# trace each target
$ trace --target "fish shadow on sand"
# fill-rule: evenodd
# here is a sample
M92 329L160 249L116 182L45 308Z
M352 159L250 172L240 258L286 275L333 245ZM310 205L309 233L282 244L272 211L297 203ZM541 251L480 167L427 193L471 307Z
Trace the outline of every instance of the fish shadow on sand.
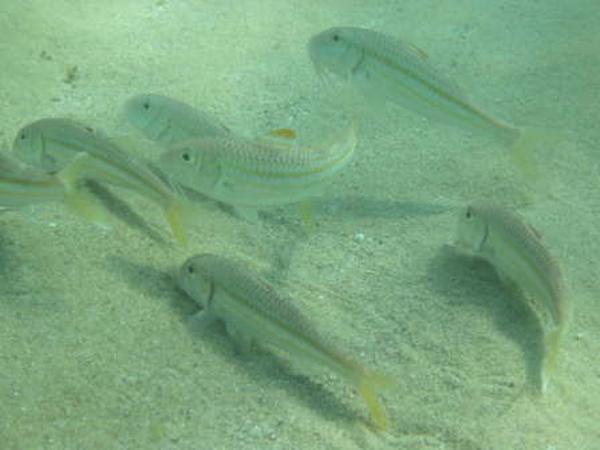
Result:
M178 268L174 267L164 272L149 265L143 265L119 256L111 256L109 260L110 269L126 280L131 287L158 301L167 302L175 314L195 338L201 339L235 365L242 365L242 369L246 371L255 382L258 388L266 385L266 380L276 379L278 387L283 387L287 392L330 420L344 420L351 423L361 420L360 413L338 399L336 395L320 384L303 375L299 375L290 368L287 363L272 353L258 349L251 352L242 352L226 334L224 325L219 320L206 325L194 319L194 315L201 310L190 297L176 286L175 276Z
M392 220L409 217L419 217L439 215L456 210L455 206L414 201L400 201L364 196L347 196L345 197L317 197L309 201L313 216L309 218L302 218L298 204L289 205L281 208L271 208L258 211L260 219L272 226L285 227L300 238L309 235L327 218L346 220L361 218L375 218ZM314 222L308 226L305 221ZM226 204L222 209L228 211Z
M131 288L139 292L143 293L145 297L152 299L158 302L168 302L169 306L177 316L184 318L198 311L197 305L190 299L181 298L176 289L174 278L176 273L177 268L174 266L167 271L162 271L149 264L141 264L123 256L117 255L111 255L106 258L107 269L112 272L122 279L124 279Z
M482 260L459 254L450 244L442 247L430 265L429 276L433 288L439 295L451 299L450 302L457 307L474 306L491 317L498 331L513 341L520 347L525 366L527 390L537 393L541 392L541 369L543 361L543 336L541 326L535 315L522 299L519 292L502 282L491 265Z
M122 200L106 187L92 180L86 180L86 187L110 214L131 228L141 232L157 243L163 245L168 245L168 242L141 216L135 212L131 206Z
M8 298L12 298L15 294L15 292L20 293L29 291L21 281L21 272L20 268L21 260L14 248L14 244L11 238L5 234L3 230L0 230L0 293L4 297L3 300L6 304Z
M325 197L310 198L309 203L317 226L321 218L326 216L343 219L360 218L368 218L395 219L409 217L430 216L442 214L456 210L455 206L407 200L400 201L363 196ZM310 232L302 223L299 204L292 204L287 206L258 209L259 219L271 225L286 227L299 236L303 236ZM200 193L183 187L178 187L190 202L200 205L210 211L218 209L239 220L247 220L239 217L232 206L209 198Z
M6 236L3 230L0 230L0 276L4 277L7 271L6 269L11 267L11 261L15 261L16 256L12 248L12 243L10 239Z
M451 206L439 204L406 200L400 201L362 196L345 196L345 197L326 199L324 198L319 200L316 206L317 214L325 214L343 218L353 218L366 217L388 219L395 219L409 217L429 216L442 214L457 209Z
M256 385L257 389L263 387L267 389L271 387L283 388L289 394L308 406L312 410L316 411L326 419L338 421L342 420L350 424L362 420L358 411L339 400L337 396L326 387L306 376L299 374L292 369L288 362L269 352L255 346L249 351L241 348L227 336L224 324L220 321L213 322L208 325L199 323L192 317L185 317L186 326L193 336L206 342L210 348L224 356L230 364L236 365L246 372ZM186 293L180 292L181 296L185 297Z
M27 261L33 255L23 255L22 248L18 240L13 240L11 236L0 229L0 296L2 307L6 307L18 315L46 315L51 311L63 311L64 305L63 297L60 288L56 287L48 277L36 276L32 285L31 271ZM39 254L46 256L43 250ZM34 255L40 257L38 253Z

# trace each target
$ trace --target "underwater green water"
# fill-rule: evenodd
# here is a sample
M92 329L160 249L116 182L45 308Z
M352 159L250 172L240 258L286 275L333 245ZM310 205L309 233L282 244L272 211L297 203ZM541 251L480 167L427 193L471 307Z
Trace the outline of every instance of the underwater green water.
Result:
M162 199L116 183L95 193L112 219L109 226L85 221L60 201L0 211L0 449L128 448L189 449L600 449L600 366L600 314L597 303L600 232L598 90L600 9L595 1L342 1L322 2L162 0L89 1L4 0L0 5L0 140L3 156L13 156L13 141L22 127L44 118L69 118L90 126L102 137L164 174L168 135L151 140L129 121L123 105L135 95L154 93L180 100L215 118L235 136L271 147L269 155L303 150L309 159L323 142L353 143L349 135L335 134L351 125L357 138L353 156L311 202L312 216L294 204L259 208L258 216L205 193L185 193L194 211L185 217L186 248L174 239ZM178 270L190 256L209 252L241 263L294 305L344 355L397 381L396 387L377 392L390 424L387 431L377 430L359 390L332 370L302 371L293 361L263 350L245 352L220 322L204 327L193 319L199 305L178 286ZM460 85L459 99L514 127L541 130L548 139L529 153L542 182L536 184L519 170L506 143L401 106L374 102L345 87L336 76L319 77L306 48L311 37L334 26L362 27L400 39L441 76ZM540 395L540 370L544 356L542 326L517 290L503 282L490 265L457 253L453 247L459 212L471 202L495 204L521 214L560 267L571 312L562 340L556 370L545 393ZM275 185L279 193L294 183L288 179ZM349 141L330 141L331 136L345 136Z

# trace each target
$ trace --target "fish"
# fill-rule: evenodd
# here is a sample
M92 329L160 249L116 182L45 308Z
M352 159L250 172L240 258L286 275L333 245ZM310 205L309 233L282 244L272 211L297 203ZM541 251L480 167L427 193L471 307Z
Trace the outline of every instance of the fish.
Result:
M106 223L106 211L85 189L82 185L72 184L68 175L70 169L68 166L56 174L49 174L31 167L26 166L5 155L0 155L0 207L4 209L10 209L51 202L64 202L75 213L89 220L99 223Z
M86 151L86 141L94 140L98 133L89 126L67 119L42 119L22 127L17 133L12 146L14 156L19 160L30 166L50 174L58 172L70 163L80 153ZM69 127L73 128L78 136L83 136L84 143L71 145L55 143L47 138L48 130L58 130L63 122ZM66 135L63 140L69 139Z
M175 181L186 187L233 207L239 216L255 221L259 209L302 202L320 193L352 160L357 141L354 126L350 126L340 135L336 135L316 148L300 147L290 144L285 145L283 141L273 142L266 139L254 141L235 136L209 138L187 141L163 153L159 160L160 168L171 175ZM274 133L275 136L288 136L285 132Z
M72 178L68 183L73 184L78 180L90 179L114 185L131 190L157 203L162 207L167 221L176 240L184 246L188 242L183 220L188 208L186 201L168 181L168 177L160 177L144 162L127 153L108 138L85 125L73 120L62 118L47 118L28 124L18 132L13 145L13 150L18 157L31 165L52 172L69 165L67 176Z
M510 210L494 206L476 204L469 206L461 212L458 223L455 245L458 250L470 255L484 259L494 267L502 280L506 283L518 287L529 305L540 321L544 335L544 352L540 375L542 392L546 391L551 377L555 372L561 339L568 321L570 308L561 271L557 261L544 246L540 233L530 225L518 214Z
M365 28L345 27L333 27L311 37L307 46L310 59L319 75L331 74L349 82L376 104L393 103L431 119L482 135L511 148L513 160L525 176L532 180L537 180L539 176L529 151L549 137L545 130L530 128L519 128L484 111L473 103L456 83L431 64L426 53L418 48L395 37Z
M388 418L376 395L378 391L395 386L397 382L390 377L366 368L340 352L330 344L330 340L324 337L294 303L292 299L277 293L273 287L258 275L239 262L219 255L206 253L190 257L181 267L178 274L178 286L203 308L199 313L200 322L209 323L216 319L224 322L229 336L243 349L248 350L255 344L277 353L284 353L292 362L311 369L328 369L356 388L367 405L374 425L380 430L388 429Z
M165 147L169 147L174 144L196 138L224 136L230 135L231 131L217 119L204 112L178 100L157 94L141 94L130 98L125 103L123 108L128 122L142 133L149 139Z
M234 133L216 118L179 100L156 94L142 94L130 98L125 103L123 108L128 122L134 127L143 133L145 137L159 144L164 148L170 148L179 143L199 138L212 137L225 137ZM295 130L288 128L276 128L255 140L259 141L264 139L275 142L279 139L296 139Z

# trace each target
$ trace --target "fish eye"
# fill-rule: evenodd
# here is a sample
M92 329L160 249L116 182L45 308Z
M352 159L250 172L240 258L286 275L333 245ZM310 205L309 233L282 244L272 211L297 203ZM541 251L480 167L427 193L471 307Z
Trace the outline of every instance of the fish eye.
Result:
M26 135L23 131L23 133L21 133L20 138L21 140L25 140L26 139Z
M465 216L468 219L470 219L472 216L471 210L469 209L467 209Z
M192 274L196 271L195 270L192 264L189 264L187 268L187 272L191 274Z
M340 38L338 34L337 33L332 36L332 40L335 42L339 41Z
M183 160L187 162L189 162L191 158L189 153L186 152L181 155Z
M143 104L143 108L146 110L149 110L150 106L150 105L149 101L145 101Z

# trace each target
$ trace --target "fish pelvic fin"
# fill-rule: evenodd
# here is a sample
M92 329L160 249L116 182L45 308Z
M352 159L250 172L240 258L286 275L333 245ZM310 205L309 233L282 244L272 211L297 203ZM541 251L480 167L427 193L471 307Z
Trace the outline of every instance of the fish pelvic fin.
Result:
M381 431L387 431L389 427L389 420L383 406L377 397L377 392L386 389L390 389L397 386L397 381L386 375L371 371L362 369L361 374L357 386L357 390L366 403L374 426Z

